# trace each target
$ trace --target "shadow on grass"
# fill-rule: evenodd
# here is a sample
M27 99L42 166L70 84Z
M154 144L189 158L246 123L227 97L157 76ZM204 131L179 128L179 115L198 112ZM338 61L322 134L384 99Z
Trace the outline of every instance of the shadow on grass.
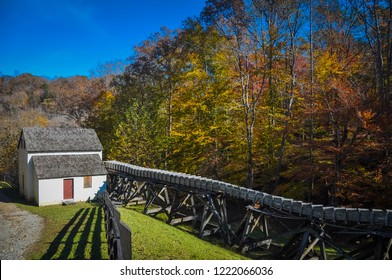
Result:
M45 254L40 259L102 259L104 256L107 249L106 240L102 240L101 234L104 230L103 225L103 210L101 206L97 206L92 208L83 208L79 209L63 228L60 229L56 236L50 244ZM0 182L0 202L7 203L16 203L24 205L34 205L19 196L19 192L17 188L12 187L8 184L4 182Z
M50 245L46 253L40 259L75 259L79 260L84 259L102 259L102 254L103 244L101 236L102 230L102 207L97 207L93 208L83 208L77 211L70 221L61 229Z

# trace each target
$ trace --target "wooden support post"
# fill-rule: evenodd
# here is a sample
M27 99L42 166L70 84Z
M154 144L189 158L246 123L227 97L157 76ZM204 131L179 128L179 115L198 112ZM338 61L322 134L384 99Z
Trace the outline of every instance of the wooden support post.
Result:
M262 231L263 230L266 237L270 236L269 235L268 221L268 217L265 215L263 215L263 227ZM266 243L266 248L269 249L272 241L271 238L267 244Z
M192 226L195 228L196 226L196 222L198 217L197 212L194 196L195 195L191 195L190 200L191 200L191 204L190 206L192 210L192 213L195 218L192 222Z
M203 210L200 227L199 232L199 236L202 237L206 235L204 235L206 227L210 221L213 215L213 214L208 212L209 208L206 204L203 209Z
M170 203L168 191L166 186L160 187L162 186L156 186L148 184L147 188L149 193L144 210L145 215L146 214L153 214L155 215L162 212L165 212L168 217L169 215L170 207ZM158 208L152 209L147 208L153 204L158 206Z
M309 241L309 237L310 235L309 231L305 231L302 236L301 242L298 249L297 255L295 259L299 260L303 254L307 245Z
M384 252L383 260L390 260L390 256L389 251L391 250L392 242L392 238L390 238L386 247L385 254Z
M172 196L171 206L168 217L167 223L171 224L172 221L176 212L178 211L179 205L179 194L177 190L175 190L174 193L173 198Z
M320 240L320 258L323 260L327 260L327 258L325 244L324 240Z
M241 243L245 243L249 236L249 235L251 232L250 227L251 229L253 219L253 215L254 215L253 211L247 210L246 218L245 220L245 224L241 240Z
M146 196L146 201L144 209L144 214L147 214L148 208L152 203L153 202L155 197L154 190L153 190L148 186L147 185Z
M300 260L303 260L306 256L314 247L319 241L320 240L319 238L315 238L312 242L302 254L300 258Z
M380 260L385 260L389 259L389 252L391 248L392 244L392 240L391 238L379 237L375 237L376 246L375 247L375 254L374 258Z
M253 242L253 244L258 244L262 245L267 249L269 249L270 245L271 245L272 239L268 239L269 235L268 221L268 217L262 213L260 212L253 211L249 209L248 208L247 216L246 214L245 224L240 244L245 245L248 241L252 239L250 236L254 233L256 229L260 230L262 234L262 238L257 238L264 240L261 242ZM246 247L249 249L249 246Z

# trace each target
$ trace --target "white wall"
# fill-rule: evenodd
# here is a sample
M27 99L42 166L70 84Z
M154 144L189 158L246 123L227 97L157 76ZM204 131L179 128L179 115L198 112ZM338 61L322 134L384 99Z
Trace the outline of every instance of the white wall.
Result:
M94 199L100 189L105 185L106 187L106 175L100 175L98 176L92 176L92 188L84 188L84 177L75 177L52 179L42 179L38 181L39 194L38 203L36 203L40 206L54 204L61 204L63 200L63 179L74 179L74 201L87 201L90 197L90 199Z
M33 167L31 158L34 156L60 155L77 155L98 154L102 160L102 151L90 152L67 152L45 153L29 153L24 149L19 149L19 170L22 170L22 172L19 171L19 180L20 184L23 177L24 177L23 189L19 190L20 194L28 201L37 201L38 197L34 188L38 188L35 181L36 179L34 175L35 171Z

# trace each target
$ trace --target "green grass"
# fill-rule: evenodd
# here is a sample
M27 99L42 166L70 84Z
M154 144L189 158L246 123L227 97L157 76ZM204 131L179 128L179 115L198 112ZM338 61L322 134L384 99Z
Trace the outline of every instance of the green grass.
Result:
M103 209L99 206L92 203L79 203L72 205L65 206L59 205L39 207L29 204L18 196L16 189L10 188L4 184L0 184L0 191L7 195L13 204L22 209L34 214L41 216L44 220L44 226L39 239L25 255L25 259L108 259L106 239L104 225Z
M30 204L19 198L17 190L5 184L0 184L0 191L6 194L17 207L40 216L44 219L44 227L39 240L25 255L25 259L108 259L102 208L92 203L78 203L74 205L63 206L59 205L39 207ZM225 259L232 260L247 258L235 252L229 248L227 249L200 239L193 234L185 231L190 229L185 226L178 228L168 225L164 222L127 208L119 208L122 220L131 227L132 233L133 259L145 260L186 259L206 260L211 259Z
M105 231L103 222L104 218L103 209L96 205L89 203L78 203L74 205L62 206L58 205L54 206L38 207L21 205L21 208L38 215L44 218L45 224L41 239L31 249L28 255L28 259L75 259L79 260L84 259L108 259Z
M216 260L229 260L246 259L246 257L235 252L217 245L212 244L178 228L167 224L157 219L148 216L128 208L119 208L121 215L121 220L131 228L132 232L133 259L146 260Z

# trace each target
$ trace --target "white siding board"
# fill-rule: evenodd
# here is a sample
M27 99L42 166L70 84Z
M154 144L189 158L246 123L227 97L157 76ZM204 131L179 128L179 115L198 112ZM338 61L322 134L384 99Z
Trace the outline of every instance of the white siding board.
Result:
M75 202L81 202L96 198L96 196L103 186L106 186L106 175L102 175L98 176L92 176L92 188L84 188L84 177L70 177L64 178L46 179L42 179L38 181L39 194L38 205L40 206L56 204L61 204L63 201L63 183L64 179L73 179L74 188L73 193Z

